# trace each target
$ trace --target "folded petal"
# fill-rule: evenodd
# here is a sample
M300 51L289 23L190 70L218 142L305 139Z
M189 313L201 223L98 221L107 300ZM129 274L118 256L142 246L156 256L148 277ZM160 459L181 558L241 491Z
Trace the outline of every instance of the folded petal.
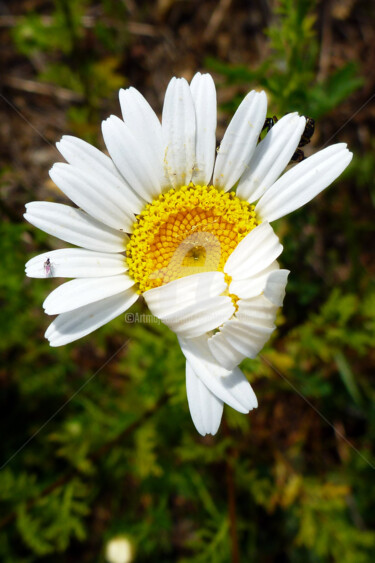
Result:
M46 331L45 336L49 341L51 346L55 347L64 345L79 339L89 334L98 328L109 322L127 310L139 297L132 288L122 293L102 300L59 315L51 324Z
M289 271L284 269L280 270L278 266L277 262L273 262L270 266L259 274L248 279L236 280L232 281L229 287L229 292L244 300L256 297L262 294L275 306L279 307L282 305L285 294L285 289L289 273Z
M217 101L215 85L212 78L209 74L196 73L190 85L191 92L195 108L196 118L196 130L195 163L192 181L196 184L201 185L208 185L212 176L216 150Z
M235 317L243 323L250 325L262 326L266 328L274 327L274 323L278 307L263 295L261 295L251 299L241 299L238 303L238 310Z
M84 212L80 210L66 205L49 202L31 202L26 205L25 219L33 225L49 234L67 242L88 249L101 252L117 253L125 250L128 238L124 233L115 230L94 219Z
M157 288L146 291L143 295L152 313L159 318L172 330L178 334L187 338L194 338L216 328L232 316L235 310L234 306L230 297L221 295L227 287L222 272L206 272L184 277Z
M255 210L260 220L271 222L297 209L307 203L335 180L341 174L351 161L353 155L347 149L345 143L340 143L328 147L311 156L288 171L266 191L257 204Z
M264 291L269 274L274 271L279 269L278 261L274 261L266 268L254 276L250 274L248 278L238 280L236 279L232 280L229 286L229 293L233 294L242 299L247 299L258 296Z
M249 383L242 372L237 368L231 371L227 370L217 363L216 359L212 355L207 345L207 337L202 337L194 339L186 339L179 337L179 341L182 351L195 373L202 381L207 388L218 398L239 412L246 413L257 407L257 399Z
M81 208L93 217L108 226L126 232L131 232L133 225L135 221L135 217L129 207L120 181L112 182L106 182L103 178L87 170L81 170L80 168L64 163L56 163L50 171L50 177L55 183L77 206Z
M123 178L111 159L99 150L88 143L76 137L65 135L56 145L59 151L69 164L77 167L83 171L87 171L96 176L105 185L113 184L122 195L121 199L125 198L126 208L137 214L143 209L145 202L137 196Z
M159 287L144 292L143 295L152 313L160 319L167 315L180 312L182 308L204 301L209 298L216 297L222 294L225 290L227 286L222 272L205 272L188 276L178 279Z
M229 257L224 268L224 272L231 276L234 281L253 277L269 267L281 253L283 248L278 239L271 226L266 222L259 225L248 234L238 245Z
M159 317L170 329L179 335L186 338L195 338L218 327L226 321L231 318L235 311L235 308L230 297L219 296L206 299L201 299L195 303L187 307L181 302L181 309L173 313L164 315ZM155 314L151 309L152 313Z
M274 183L289 163L300 141L305 125L306 121L304 117L300 117L295 113L291 113L281 118L271 129L263 140L258 144L250 161L246 169L239 182L236 192L237 196L252 203L261 197L266 190Z
M229 343L224 334L218 333L215 335L215 339L209 340L208 344L211 352L217 362L224 368L229 371L234 369L248 356Z
M125 123L117 117L113 115L102 123L102 130L105 143L112 159L124 178L138 196L149 202L160 194L165 182L164 177L163 164L155 154L150 150L149 145L143 145L139 137L135 135Z
M228 370L233 369L241 361L246 357L255 358L269 338L275 327L274 323L276 315L277 308L263 296L252 299L239 301L237 314L222 326L216 334L209 338L208 343L209 348L213 356Z
M162 117L162 129L164 145L164 166L166 175L169 177L170 183L175 188L183 185L187 185L191 182L195 161L195 145L196 121L195 110L193 100L189 86L185 79L172 78L168 86L165 96Z
M228 370L234 369L238 364L246 358L255 358L262 349L272 333L273 329L269 329L263 334L256 330L252 330L233 319L233 325L226 327L226 329L215 335L209 343L210 350L214 357Z
M276 271L271 272L267 279L264 290L263 294L274 306L278 307L282 306L285 295L285 289L290 271L285 269L281 269Z
M244 99L237 110L228 127L219 148L213 175L213 183L217 188L221 188L227 191L231 189L241 176L245 170L251 158L256 145L265 120L267 108L267 99L265 93L252 91Z
M60 249L44 253L37 256L28 261L25 267L26 275L33 278L63 277L74 278L82 278L112 276L120 274L124 272L128 269L125 257L120 254L100 253L78 248L69 248L67 249ZM46 260L50 261L49 268L46 268Z
M57 287L45 300L43 306L47 314L52 315L64 313L124 292L134 285L135 281L125 274L102 278L84 278L71 280Z
M186 385L188 402L191 415L194 424L199 433L203 436L207 434L215 435L220 425L223 411L223 402L214 395L209 390L195 373L189 362L186 362Z

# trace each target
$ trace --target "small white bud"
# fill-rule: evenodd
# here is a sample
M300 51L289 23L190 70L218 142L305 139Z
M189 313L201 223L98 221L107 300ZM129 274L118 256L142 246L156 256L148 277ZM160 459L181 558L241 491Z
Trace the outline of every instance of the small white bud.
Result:
M126 536L120 536L112 538L107 544L105 552L105 556L108 563L130 563L133 559L133 548L132 544Z

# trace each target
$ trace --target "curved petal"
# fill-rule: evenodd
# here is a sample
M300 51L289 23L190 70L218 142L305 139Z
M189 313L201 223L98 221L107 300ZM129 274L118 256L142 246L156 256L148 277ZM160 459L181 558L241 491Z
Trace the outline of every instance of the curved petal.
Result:
M132 288L125 292L79 308L72 311L61 314L53 321L46 331L45 336L49 341L51 346L55 347L67 344L85 336L107 323L126 311L135 302L139 296Z
M155 316L161 318L171 314L178 314L181 309L203 301L209 298L216 297L222 294L225 290L227 285L222 272L205 272L188 276L175 280L164 285L144 292L143 295L150 309Z
M163 145L161 124L156 114L149 104L139 91L132 87L125 90L121 89L119 95L120 104L124 121L131 131L139 140L143 146L147 146L149 150L160 163L162 166L163 160Z
M196 73L190 85L191 92L195 108L196 118L196 131L195 162L192 180L195 184L202 185L208 185L212 176L216 150L217 105L215 84L212 78L209 74Z
M227 370L217 363L207 346L207 337L202 337L194 339L186 339L179 337L179 342L183 353L196 374L210 391L221 400L236 410L243 413L247 413L258 406L256 397L249 383L242 372L237 368L231 371Z
M345 143L340 143L328 147L311 156L288 171L266 191L257 204L255 210L258 216L263 220L271 222L297 209L307 203L335 180L341 174L351 161L353 154L347 150Z
M194 424L198 432L203 436L207 434L215 435L220 425L223 411L223 402L214 395L209 390L195 373L189 362L186 362L186 386L188 402L191 415Z
M99 150L88 143L76 137L65 135L56 145L59 151L68 163L79 168L83 171L87 171L96 176L104 185L113 185L121 195L121 200L125 200L124 208L128 209L137 214L141 212L145 204L143 200L137 196L123 178L111 159Z
M60 249L44 253L37 256L28 261L25 267L26 275L33 278L63 277L74 278L82 278L112 276L124 273L128 268L126 262L126 258L120 254L115 254L101 253L78 248L70 248L66 249ZM49 268L46 267L46 260L50 261Z
M266 190L274 183L289 163L300 141L305 125L306 121L304 117L299 117L297 113L291 113L281 118L271 129L263 140L258 144L250 161L246 169L239 182L236 192L237 196L252 203L261 197Z
M230 297L220 295L226 290L226 283L222 272L206 272L184 277L173 281L163 286L146 291L143 295L153 315L157 316L173 331L186 338L194 338L216 328L232 316L235 310L234 306Z
M274 261L266 268L256 275L252 275L247 278L238 280L236 279L232 280L229 286L229 293L233 294L242 299L247 299L255 297L259 295L264 291L269 274L274 271L279 269L278 261Z
M275 327L274 323L276 315L277 308L263 296L245 301L241 300L238 304L238 311L235 316L224 324L215 335L209 338L208 343L209 348L213 356L228 370L233 369L241 361L246 357L255 358L269 338Z
M265 120L267 108L267 99L265 93L252 91L244 99L237 110L226 131L218 151L213 177L213 183L217 188L221 188L226 191L230 190L242 175L251 158L256 145Z
M134 191L145 200L150 202L160 194L165 181L162 163L151 151L148 145L143 145L140 140L121 119L113 115L102 123L102 131L106 146L114 162L121 173Z
M241 299L238 303L238 310L235 317L243 323L250 323L258 326L262 326L266 329L273 327L274 329L274 323L278 307L263 295L258 296L258 297L250 299Z
M67 242L85 248L96 251L114 253L123 252L126 248L128 238L125 234L110 228L92 218L84 212L80 210L66 205L49 202L31 202L26 205L25 219L33 225L49 234Z
M168 86L165 96L162 117L162 129L164 144L164 168L172 186L176 188L190 183L192 177L195 161L195 145L196 123L195 110L193 100L189 86L185 79L172 78Z
M259 225L248 234L238 245L229 257L224 267L224 272L233 278L234 281L251 278L264 270L272 264L281 253L283 248L278 239L271 226L266 222Z
M262 334L257 330L251 330L234 319L232 326L214 336L209 343L209 347L211 352L224 367L229 370L237 366L240 362L246 358L255 358L262 349L272 333L273 328Z
M108 226L121 231L131 232L136 218L129 208L125 196L122 191L120 182L115 183L109 182L103 182L103 178L92 173L69 164L61 163L56 163L50 171L50 177L55 183L77 206L81 208L94 218Z
M285 296L285 289L290 271L285 269L281 269L276 271L271 272L267 279L263 294L271 303L277 307L281 307Z
M47 314L52 315L63 313L100 301L104 299L124 292L134 285L135 281L125 274L103 278L84 278L71 280L57 287L45 300L43 306Z
M182 303L179 311L159 317L170 329L179 335L186 338L195 338L215 329L231 318L235 311L235 308L230 297L222 296L213 297L204 299L200 298L197 302L187 307ZM151 312L154 314L151 308Z
M214 339L209 340L208 345L210 350L212 354L215 358L217 362L229 371L233 369L241 363L248 355L244 354L235 347L231 345L222 333L217 333Z

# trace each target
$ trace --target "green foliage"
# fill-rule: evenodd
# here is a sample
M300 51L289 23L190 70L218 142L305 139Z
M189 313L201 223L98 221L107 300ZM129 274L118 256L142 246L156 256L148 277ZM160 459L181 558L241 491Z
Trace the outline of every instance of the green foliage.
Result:
M370 531L353 528L348 521L346 513L348 508L347 504L348 488L342 485L327 483L322 487L321 483L305 479L302 502L297 510L300 526L296 540L296 544L314 552L318 558L349 563L356 561L364 563L368 561L369 554L375 547L375 535Z
M48 54L48 62L42 66L37 77L42 81L60 86L80 96L84 102L84 106L76 107L70 113L72 127L78 127L82 135L92 140L91 122L97 124L98 118L98 110L104 98L110 96L126 83L124 77L118 70L121 63L121 54L126 42L126 21L124 9L114 9L117 15L121 15L122 26L113 27L99 23L92 25L86 14L89 4L89 0L55 0L54 10L50 16L45 16L32 12L22 17L20 22L13 28L13 36L15 44L20 53L33 58ZM96 45L95 49L91 48L92 43Z
M315 119L319 119L335 108L353 92L362 86L363 78L358 75L357 65L353 62L348 63L325 78L318 78L317 71L319 48L316 31L315 0L280 0L276 8L275 23L265 31L269 38L270 55L256 68L250 69L242 65L227 64L208 57L206 62L209 68L225 76L229 83L244 83L265 88L271 97L272 102L271 111L281 115L293 111L298 111Z
M17 528L24 542L34 554L41 556L51 553L64 551L73 537L81 541L85 540L86 534L81 518L88 513L85 485L77 480L72 480L63 487L53 492L46 498L41 499L30 509L24 505L20 505L17 511Z

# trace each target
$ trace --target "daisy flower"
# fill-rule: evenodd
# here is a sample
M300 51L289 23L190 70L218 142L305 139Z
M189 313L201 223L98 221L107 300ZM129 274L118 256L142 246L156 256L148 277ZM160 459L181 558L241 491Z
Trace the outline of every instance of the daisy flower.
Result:
M110 157L78 138L65 135L56 146L68 163L56 163L50 171L51 178L76 207L50 202L27 203L25 218L36 227L77 247L52 251L33 258L26 264L26 274L31 277L61 277L74 278L55 289L44 302L45 313L57 316L45 334L52 346L60 346L85 336L124 312L142 295L153 313L177 334L181 348L186 358L186 380L188 401L194 424L201 435L217 433L225 403L244 414L258 405L255 394L238 365L246 357L255 357L273 332L277 308L282 304L288 272L279 268L277 259L283 248L269 223L304 205L337 178L353 157L344 144L333 145L313 155L282 174L299 144L306 120L293 112L279 120L259 144L258 140L266 118L267 102L265 93L252 91L243 99L216 151L216 90L211 76L197 73L189 86L186 80L173 78L166 91L161 123L144 97L134 88L119 91L123 119L113 116L102 123L103 136Z

